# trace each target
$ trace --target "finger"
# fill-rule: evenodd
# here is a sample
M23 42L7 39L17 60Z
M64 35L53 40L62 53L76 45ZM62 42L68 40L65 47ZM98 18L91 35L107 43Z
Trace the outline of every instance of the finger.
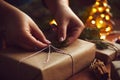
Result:
M67 23L63 23L59 25L58 26L58 33L59 41L62 42L66 39L67 29Z
M78 16L76 20L73 20L73 22L71 22L69 29L70 29L67 34L68 34L68 44L71 44L72 43L78 38L85 27L82 21L80 20L79 20Z
M67 40L68 41L67 44L70 44L74 42L79 36L79 32L77 31L73 31L73 32L69 34L69 36Z
M48 44L52 43L48 40L46 38L43 33L36 24L31 22L30 27L31 25L32 30L31 35L32 33L34 37L39 40L47 44Z
M42 42L41 42L33 37L30 33L26 33L26 35L24 35L22 40L20 41L22 42L27 45L28 45L33 48L34 47L41 48L43 48L49 45L47 44L46 44Z
M68 40L67 44L71 44L72 43L77 39L78 39L78 38L80 35L83 29L81 27L77 27L73 26L74 28L68 32Z

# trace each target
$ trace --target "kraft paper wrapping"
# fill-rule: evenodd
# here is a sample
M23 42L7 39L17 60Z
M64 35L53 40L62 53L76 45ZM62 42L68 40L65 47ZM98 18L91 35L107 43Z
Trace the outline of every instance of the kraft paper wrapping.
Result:
M120 61L118 60L119 61L115 60L117 61L112 61L111 66L111 79L114 80L120 80Z
M116 55L117 54L115 50L111 49L106 49L102 50L97 50L96 53L96 58L100 59L101 60L106 64L110 63L111 61L115 59Z
M48 54L46 52L42 52L36 55L21 62L19 62L21 59L31 54L36 53L34 52L25 52L17 50L4 50L0 52L0 77L5 78L3 79L7 80L8 77L8 80L65 80L72 75L72 60L69 55L61 54L56 52L52 52L50 55L50 59L49 61L45 63L45 61L47 57ZM95 50L96 52L95 45L92 43L81 40L76 40L74 43L67 47L61 49L66 52L66 53L71 55L73 59L73 74L81 70L86 67L92 62L95 57Z
M104 49L104 50L96 50L96 58L97 58L103 61L105 64L111 63L112 60L114 60L115 58L117 58L118 55L120 55L120 45L116 43L111 43L111 44L113 44L113 47L107 49ZM110 42L109 42L110 43Z

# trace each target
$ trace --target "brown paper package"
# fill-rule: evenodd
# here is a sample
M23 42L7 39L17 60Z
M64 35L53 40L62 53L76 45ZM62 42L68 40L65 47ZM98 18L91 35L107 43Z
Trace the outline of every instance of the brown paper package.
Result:
M114 46L107 49L99 50L97 48L96 53L96 58L97 58L101 60L106 64L107 64L111 63L114 59L118 59L117 58L120 54L119 55L120 51L119 53L120 49L120 45L116 43L114 43L108 42L111 43L113 46L114 44Z
M19 62L20 60L27 56L36 53L34 52L28 52L15 49L7 49L0 51L0 80L65 80L72 75L72 69L74 74L86 67L90 65L90 64L93 60L95 57L95 50L96 52L95 46L94 44L89 42L78 39L73 43L70 45L66 47L62 48L61 49L67 53L65 54L69 54L71 55L73 59L73 63L72 64L72 60L69 55L61 54L56 52L52 52L50 55L50 59L49 61L45 63L45 61L47 57L48 54L46 52L42 52L21 62ZM73 69L72 67L73 64Z

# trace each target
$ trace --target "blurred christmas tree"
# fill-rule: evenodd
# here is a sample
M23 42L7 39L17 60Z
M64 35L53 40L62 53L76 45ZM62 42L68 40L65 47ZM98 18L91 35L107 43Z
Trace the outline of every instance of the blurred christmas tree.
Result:
M112 31L112 27L114 24L115 23L111 20L112 14L110 12L110 6L108 4L107 0L96 0L95 4L93 5L89 16L85 24L87 27L96 28L98 28L100 31L101 38L103 38L107 35Z

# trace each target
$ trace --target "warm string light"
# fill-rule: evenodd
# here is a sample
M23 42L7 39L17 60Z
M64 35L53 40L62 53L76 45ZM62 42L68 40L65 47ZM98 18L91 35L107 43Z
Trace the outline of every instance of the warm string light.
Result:
M106 15L105 18L106 20L110 20L110 16L108 15Z
M103 18L105 17L105 14L103 14L99 15Z
M92 10L93 13L96 13L97 11L96 7L95 9L94 7Z
M104 10L104 8L102 7L98 7L98 11L100 12L103 12Z
M108 8L106 8L106 12L110 12L110 9Z
M104 7L107 7L108 6L106 2L103 2Z
M97 6L101 4L97 1L96 1L95 5L97 5Z
M107 32L111 31L111 27L108 27L104 30Z
M93 20L90 22L93 24L97 23Z
M106 35L100 34L100 39L105 40L106 39Z

